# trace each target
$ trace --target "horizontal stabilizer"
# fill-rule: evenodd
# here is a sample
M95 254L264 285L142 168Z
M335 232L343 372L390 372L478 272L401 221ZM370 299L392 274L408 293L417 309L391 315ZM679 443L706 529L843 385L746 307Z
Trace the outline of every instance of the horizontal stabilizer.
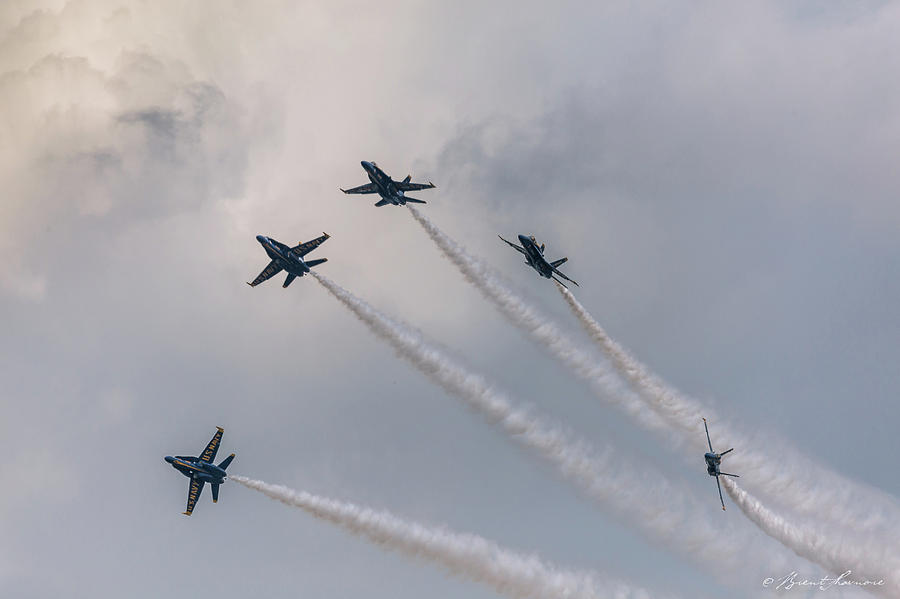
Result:
M323 258L314 260L307 261L305 262L307 266L311 268L317 265L328 261L328 259L326 258Z
M234 458L236 454L232 453L221 462L218 466L220 468L224 470L226 470Z
M551 262L551 266L555 268L561 265L566 262L567 262L568 259L569 258L565 257L558 260Z
M408 197L405 197L405 201L408 202L423 204L425 204L428 202L421 200L417 199Z
M725 455L730 452L734 450L734 448L731 448L725 451L720 454L719 453L720 457Z
M283 288L287 288L294 280L297 276L291 273L288 273L283 284Z

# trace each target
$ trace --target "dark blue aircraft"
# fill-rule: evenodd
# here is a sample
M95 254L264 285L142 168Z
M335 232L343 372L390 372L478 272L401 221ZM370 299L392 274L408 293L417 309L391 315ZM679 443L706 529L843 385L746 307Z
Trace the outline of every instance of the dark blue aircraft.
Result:
M543 278L552 278L565 287L567 287L563 282L553 276L554 273L560 276L578 286L577 282L571 279L559 271L557 267L564 263L569 259L565 257L551 262L548 262L544 257L544 244L538 245L534 236L527 236L519 234L518 238L522 245L521 247L505 239L498 235L500 239L521 253L525 255L525 262L541 275Z
M248 283L252 288L284 270L288 273L283 285L284 289L297 277L301 277L310 272L311 267L326 262L326 258L304 261L303 257L323 243L330 237L326 232L320 237L298 245L292 248L273 239L260 235L255 237L272 260L261 273L253 281Z
M374 205L380 207L388 204L403 205L409 202L425 204L425 201L406 196L404 192L435 188L434 184L430 182L426 184L409 182L412 176L408 175L403 181L395 181L373 162L362 160L361 165L366 172L371 182L351 189L340 189L346 194L370 194L377 193L383 198Z
M203 452L199 457L189 456L166 456L165 461L169 463L177 470L189 478L190 482L186 510L184 514L190 516L205 484L211 483L213 503L217 503L219 487L226 479L226 470L236 455L231 454L218 465L213 464L224 430L216 426L217 430Z
M707 422L705 418L703 418L707 438L710 451L704 455L707 467L708 475L716 477L716 481L723 511L725 509L725 505L718 476L722 475L726 476L739 477L739 475L727 473L720 470L720 464L723 456L732 451L733 447L721 453L715 453L711 445L711 441L709 436Z

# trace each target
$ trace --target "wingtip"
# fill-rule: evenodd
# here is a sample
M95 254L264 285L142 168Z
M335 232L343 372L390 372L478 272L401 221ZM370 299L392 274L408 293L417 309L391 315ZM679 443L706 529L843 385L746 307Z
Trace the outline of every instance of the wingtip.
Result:
M182 515L190 516L191 514L191 512L183 512Z
M725 511L726 511L726 510L725 506L722 506L722 510Z
M327 238L330 238L330 235L323 231L323 235Z
M216 426L216 429L220 432L224 432L224 428L223 428L220 426Z
M250 282L246 282L247 285L252 287L252 283Z
M702 419L704 422L708 422L707 421L705 417L702 417Z

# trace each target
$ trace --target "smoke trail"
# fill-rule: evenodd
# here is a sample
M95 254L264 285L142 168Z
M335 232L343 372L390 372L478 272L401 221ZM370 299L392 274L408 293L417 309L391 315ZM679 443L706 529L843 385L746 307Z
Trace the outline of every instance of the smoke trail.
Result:
M492 301L509 320L544 345L562 362L590 384L593 390L605 400L614 402L649 429L666 432L669 428L656 413L647 410L644 402L622 386L618 377L608 369L605 363L596 356L576 346L566 337L555 323L523 300L505 284L495 272L482 262L468 254L465 249L445 234L417 209L407 204L409 211L443 253L486 298Z
M853 579L875 581L883 580L883 586L861 587L866 590L892 597L900 597L900 563L896 554L873 545L863 545L822 534L817 526L800 526L771 511L729 477L721 477L722 485L728 494L745 515L767 534L792 550L798 555L817 563L837 576L851 569Z
M710 504L698 500L685 488L673 485L660 473L626 464L608 447L600 453L593 452L586 443L571 440L571 435L515 407L511 401L483 377L470 371L405 323L392 319L321 274L313 273L316 279L379 337L393 347L399 357L405 359L432 381L479 412L508 435L553 464L561 474L594 500L612 508L647 534L682 552L687 550L694 559L715 569L746 569L749 553L760 571L783 565L786 554L769 547L762 536L751 529L715 526L709 518L709 511L698 510L697 506Z
M230 479L288 505L302 509L317 518L337 525L353 534L363 537L376 544L415 558L422 558L441 565L452 573L490 586L500 593L518 599L593 599L603 597L646 599L651 596L647 591L615 580L601 579L595 574L562 570L546 564L536 557L518 554L476 535L455 533L442 527L430 527L405 521L385 511L377 511L350 503L333 500L232 474Z
M552 354L588 383L597 396L622 408L645 428L660 433L675 446L684 449L686 443L693 452L705 447L698 402L680 401L681 395L666 394L651 402L619 384L619 380L594 356L573 345L552 321L513 292L492 269L466 252L464 248L445 234L417 209L407 206L413 216L443 253L484 296L495 304L508 319L550 350ZM745 472L754 474L754 481L774 497L782 498L791 508L829 518L842 525L873 531L889 527L896 533L896 519L887 514L898 514L896 500L876 490L865 488L833 473L810 460L797 455L785 460L783 453L752 452L745 449L731 460ZM728 444L747 448L755 446L748 437L736 434L732 428L728 433ZM717 431L720 435L725 429L721 427ZM708 418L712 411L704 410Z
M787 448L781 448L780 455L791 454L786 465L784 460L777 460L760 452L749 450L754 444L717 419L714 435L727 441L729 445L744 448L729 459L740 472L752 475L754 480L762 482L761 487L795 512L827 519L856 533L873 532L896 538L898 525L898 505L893 498L875 489L862 487ZM647 400L651 407L686 434L703 433L698 424L703 415L710 415L711 411L669 386L614 340L608 334L567 288L557 284L560 293L586 331L616 368Z

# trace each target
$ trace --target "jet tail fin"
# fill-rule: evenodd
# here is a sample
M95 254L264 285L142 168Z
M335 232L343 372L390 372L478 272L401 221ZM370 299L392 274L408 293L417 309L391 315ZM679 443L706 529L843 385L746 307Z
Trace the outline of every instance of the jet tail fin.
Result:
M308 267L312 267L325 262L329 259L325 258L321 258L321 259L312 260L308 261L305 262Z
M413 198L407 196L404 201L409 202L423 204L424 204L428 203L425 201Z
M409 183L411 180L411 175L407 175L405 179L401 182L404 183Z
M217 503L218 499L219 484L213 483L211 484L212 498L213 503Z
M226 471L228 467L234 458L236 454L232 453L221 462L218 466L220 468Z

